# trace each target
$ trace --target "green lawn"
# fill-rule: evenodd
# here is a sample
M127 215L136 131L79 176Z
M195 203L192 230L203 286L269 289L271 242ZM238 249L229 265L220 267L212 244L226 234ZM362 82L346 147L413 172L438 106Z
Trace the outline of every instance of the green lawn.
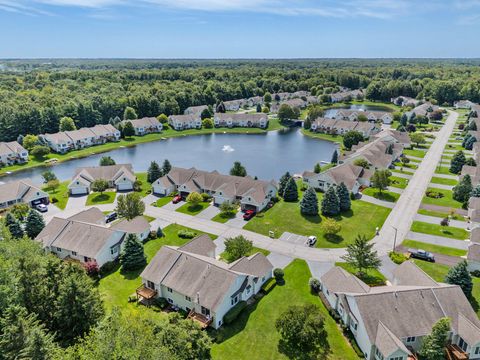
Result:
M321 224L323 216L303 216L300 212L299 202L285 202L281 200L270 209L259 214L247 223L245 229L260 233L268 236L270 231L274 231L274 235L277 239L286 231L305 236L314 235L318 238L316 246L322 248L333 248L344 247L352 242L358 234L362 234L369 238L373 238L375 234L375 227L381 227L391 210L387 208L359 200L352 201L352 209L334 218L341 223L342 229L337 235L331 236L324 234ZM322 196L322 193L317 193L320 204Z
M57 188L53 190L46 191L45 187L43 190L44 190L49 194L50 200L54 205L63 210L66 206L68 201L69 195L68 185L71 181L63 181L65 182L61 182ZM57 202L52 201L53 198L57 199Z
M152 188L151 184L147 182L147 174L146 172L142 172L140 173L136 173L137 180L141 182L142 183L141 187L141 191L138 193L143 197L144 197L151 192Z
M359 278L363 281L370 286L378 286L385 285L387 279L381 272L375 269L369 269L366 274ZM352 274L357 276L358 269L347 263L343 262L338 262L334 265L341 267L345 270Z
M225 223L230 220L236 217L236 215L238 211L238 210L233 213L223 213L221 212L214 216L211 220L217 222L221 223Z
M143 216L149 223L155 220L155 217L150 216L146 215L143 215Z
M253 249L245 256L249 256L259 252L267 256L270 254L270 251L263 249L255 247L251 248ZM225 251L220 254L220 259L228 263L230 263L234 261L229 255L226 251Z
M413 172L411 171L409 171L402 169L403 170L399 169L391 169L393 170L389 170L393 173L391 174L400 173L409 175L413 175Z
M419 209L418 212L420 214L431 216L435 217L444 218L450 215L453 220L464 221L465 221L465 219L462 215L456 214L454 213L453 215L445 212L434 211L430 210L423 209Z
M458 256L458 257L466 255L468 251L453 248L449 247L442 246L411 240L405 239L402 244L404 247L418 249L422 249L429 252L447 255L452 256Z
M398 188L405 189L408 183L408 179L393 176L390 177L391 181L391 185L390 186Z
M152 205L156 207L161 207L169 203L173 200L173 196L163 196L165 197L161 197Z
M454 239L463 240L467 239L469 237L469 233L464 229L448 226L442 226L439 224L432 224L418 221L414 221L411 228L411 231L433 235L445 237Z
M400 162L395 162L394 165L400 167L411 169L413 170L418 168L418 163L414 163L412 162L405 164L404 164Z
M362 193L366 195L371 196L377 199L389 202L395 202L399 199L400 195L400 194L388 191L385 191L385 190L381 192L377 189L369 187L363 190Z
M175 211L194 216L198 214L207 208L210 204L209 202L202 202L196 205L193 205L187 202L183 205L177 209Z
M450 167L446 166L437 166L435 170L435 173L439 174L454 175L456 174L453 174L449 171Z
M431 182L432 183L447 185L455 186L458 182L457 181L453 179L449 179L437 177L432 177Z
M458 144L454 145L446 143L448 144L445 147L444 151L447 150L466 150L460 145L462 144Z
M90 205L109 204L114 202L117 193L115 192L110 192L106 191L108 192L98 193L90 193L87 198L86 203L87 206Z
M302 129L302 133L306 136L313 137L311 138L316 138L330 141L335 142L341 144L341 145L343 149L343 137L340 135L335 135L320 133L313 132L305 129Z
M212 356L213 360L234 359L239 360L262 359L276 360L289 358L285 355L279 352L278 345L280 337L275 328L275 320L291 305L314 304L318 306L325 318L325 326L328 336L328 341L331 349L327 359L332 360L353 360L358 358L345 338L336 322L332 319L318 297L310 292L308 281L311 274L305 261L296 259L285 270L285 284L281 286L277 285L270 293L244 310L233 324L223 326L216 334L216 341L212 348Z
M405 149L403 152L404 154L408 156L412 156L420 158L422 158L425 156L426 152L425 150L415 149Z
M429 275L437 282L444 282L445 277L448 272L449 268L448 266L440 264L427 262L419 260L414 260L415 264L418 266ZM473 277L473 288L472 295L474 299L471 302L472 306L480 318L480 305L479 307L480 299L480 278Z
M439 198L435 198L429 197L425 195L422 200L422 203L427 204L442 206L452 208L456 208L460 209L462 207L462 203L459 202L453 199L453 194L451 190L438 189L434 188L428 188L427 191L432 191L443 194L443 197Z

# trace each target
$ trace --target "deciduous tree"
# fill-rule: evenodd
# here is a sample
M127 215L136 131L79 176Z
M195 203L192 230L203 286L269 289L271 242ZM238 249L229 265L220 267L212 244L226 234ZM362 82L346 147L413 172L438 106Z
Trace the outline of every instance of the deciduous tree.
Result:
M129 193L125 195L119 195L117 199L117 204L116 211L121 217L125 217L126 219L130 220L138 216L142 216L145 210L145 205L142 200L140 195L137 193Z
M123 118L125 120L133 120L138 119L138 116L135 110L131 107L129 107L127 106L124 111Z
M245 177L247 174L247 172L244 166L239 161L235 161L233 166L231 170L230 171L230 175L235 176Z
M116 163L114 159L112 157L108 156L103 156L100 160L99 165L102 166L108 166L115 165Z
M450 329L450 319L445 317L441 319L433 326L431 334L425 336L422 342L422 346L420 352L423 359L428 360L436 360L445 358L445 348L447 344L448 340L448 336Z
M380 169L382 170L376 170L370 180L371 184L371 186L379 190L380 194L384 189L385 191L390 184L391 182L390 178L391 174L390 170L385 169Z
M228 255L229 261L234 261L244 256L248 255L252 252L253 248L253 243L242 235L231 238L227 238L224 242L225 246L225 251Z
M101 194L106 190L108 189L108 181L104 179L95 179L91 185L91 187L92 191L96 192L100 192Z
M62 131L72 131L76 130L76 126L74 120L70 117L63 117L60 119L59 126L59 130Z

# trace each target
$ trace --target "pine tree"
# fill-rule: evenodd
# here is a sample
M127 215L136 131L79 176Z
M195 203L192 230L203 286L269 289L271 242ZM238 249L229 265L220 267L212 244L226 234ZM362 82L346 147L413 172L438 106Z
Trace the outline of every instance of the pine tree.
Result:
M423 359L428 360L432 360L445 359L445 348L447 344L449 331L450 331L450 318L441 318L432 328L432 333L424 337L421 348L420 353Z
M319 174L321 171L321 167L319 163L316 163L314 167L314 173Z
M477 166L477 164L474 158L468 158L466 161L465 165L472 166Z
M477 140L476 137L472 136L466 141L465 145L465 149L468 150L472 150L473 148L473 144L478 141Z
M239 161L235 161L233 166L230 171L230 175L234 176L238 176L243 177L247 176L247 172L244 166Z
M120 257L120 262L122 266L122 270L129 271L136 270L140 269L146 265L146 256L145 256L143 244L138 240L137 236L133 234L129 234L126 239L123 247L122 253Z
M123 135L126 137L130 137L134 135L135 135L135 130L131 121L126 121L123 127Z
M466 161L466 158L463 152L463 151L460 150L454 155L451 161L450 169L449 171L454 174L458 174L461 172L462 168Z
M355 240L353 244L348 245L346 251L347 252L344 256L340 257L356 269L357 269L360 276L363 276L367 270L372 269L378 269L381 264L381 260L379 259L377 251L373 249L374 242L369 242L367 238L363 235L358 235Z
M446 283L455 285L459 285L467 298L471 298L473 286L472 278L468 270L468 263L464 260L456 265L450 269L445 278Z
M162 166L162 171L163 175L166 175L171 171L172 167L172 166L168 159L165 159Z
M463 139L462 142L461 146L465 148L467 142L472 136L471 134L467 133Z
M328 190L326 192L322 200L321 205L321 210L322 214L328 216L332 216L336 215L340 213L340 202L335 190L333 186L330 186Z
M468 129L467 130L473 131L477 131L477 126L475 121L473 120L471 120L468 125Z
M5 217L5 225L8 227L13 224L17 221L16 217L10 212L8 212Z
M338 162L338 154L337 150L334 150L333 155L332 153L331 163L333 164L337 164Z
M474 197L480 197L480 184L478 184L472 191L471 196Z
M289 172L288 171L280 178L279 182L279 186L278 191L279 196L283 197L283 196L287 182L290 180L291 176Z
M147 174L147 181L150 183L152 183L161 177L163 176L162 171L156 161L152 161L148 169Z
M19 239L23 237L24 236L24 232L21 226L19 221L15 219L15 222L14 222L8 226L8 228L13 238Z
M337 186L336 192L339 199L340 209L342 211L347 211L351 209L351 203L350 194L346 186L342 181L338 187Z
M470 197L473 190L470 174L466 174L461 180L453 189L453 196L452 194L453 199L462 203L463 203L467 202Z
M298 189L295 180L291 177L288 181L285 187L285 189L283 195L284 201L290 202L294 202L298 200Z
M301 214L313 216L318 215L319 210L318 203L318 199L315 191L313 187L309 187L305 192L302 199L300 203L300 206Z
M31 208L27 216L25 227L25 231L28 236L32 239L33 239L42 231L45 226L45 223L43 218L36 210L32 209Z

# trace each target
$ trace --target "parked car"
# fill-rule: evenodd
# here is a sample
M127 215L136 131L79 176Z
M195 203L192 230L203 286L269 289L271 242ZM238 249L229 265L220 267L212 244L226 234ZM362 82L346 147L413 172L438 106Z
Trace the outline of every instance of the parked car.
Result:
M256 215L256 211L254 210L246 210L243 216L244 221L245 220L249 220L255 216Z
M413 249L409 249L410 257L413 258L419 259L431 262L435 262L435 258L433 254L424 250L419 249L417 250Z
M43 212L47 212L48 211L48 207L44 204L40 203L42 204L37 204L35 207L36 210L43 213Z
M309 236L307 240L307 245L311 247L314 246L317 240L317 237L315 236Z
M173 197L172 202L174 204L176 204L180 202L181 200L182 202L182 198L181 195L177 195Z
M116 212L114 212L107 214L105 217L105 222L108 223L113 221L117 219L118 216Z

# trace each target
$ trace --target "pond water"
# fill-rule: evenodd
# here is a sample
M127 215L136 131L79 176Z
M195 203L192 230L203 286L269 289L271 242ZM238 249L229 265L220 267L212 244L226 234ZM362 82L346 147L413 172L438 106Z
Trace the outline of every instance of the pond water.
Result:
M126 163L131 163L136 172L146 171L151 161L155 160L161 165L164 159L169 159L173 166L184 167L193 167L204 170L217 170L222 173L228 173L232 166L234 161L240 161L246 168L249 175L268 180L273 179L278 180L287 170L292 173L301 173L305 170L312 169L315 163L324 161L329 162L337 144L324 140L311 138L302 134L299 128L287 129L289 130L274 131L261 134L214 134L171 138L164 140L140 144L134 147L122 148L80 159L72 160L48 167L53 171L60 180L66 180L72 177L77 167L90 166L97 166L101 157L107 155L111 156L117 164ZM0 182L5 182L21 179L29 179L35 183L42 183L41 174L47 167L38 167L0 177Z
M324 117L327 118L333 118L339 110L350 110L371 111L376 111L393 112L391 111L393 110L388 107L383 106L379 105L372 105L356 104L352 104L352 105L344 107L338 108L332 108L325 110L325 114Z

